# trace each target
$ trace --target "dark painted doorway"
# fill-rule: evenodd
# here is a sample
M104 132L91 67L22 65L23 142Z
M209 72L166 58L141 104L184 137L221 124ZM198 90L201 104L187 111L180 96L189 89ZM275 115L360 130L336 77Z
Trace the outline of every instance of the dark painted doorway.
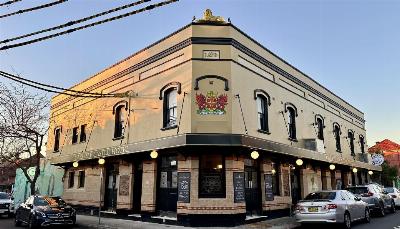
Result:
M258 164L256 160L249 159L245 159L244 163L245 165L244 169L245 177L245 194L246 210L246 214L249 215L261 215L262 204L261 197L260 175L259 168Z
M298 169L291 168L291 173L290 177L291 183L291 191L292 203L293 205L297 204L299 200L301 200L300 176L300 170Z
M158 163L158 186L157 191L158 189L157 196L157 210L162 214L167 214L175 212L176 214L177 206L177 192L178 194L177 185L177 159L175 155L170 155L166 156L160 156Z
M141 206L142 186L143 168L143 164L141 160L140 161L138 160L139 161L133 163L134 169L134 177L133 196L133 213L139 214L141 211Z
M104 206L105 210L111 211L115 211L117 206L117 192L116 181L119 174L119 164L108 164L106 168L105 190L105 199Z

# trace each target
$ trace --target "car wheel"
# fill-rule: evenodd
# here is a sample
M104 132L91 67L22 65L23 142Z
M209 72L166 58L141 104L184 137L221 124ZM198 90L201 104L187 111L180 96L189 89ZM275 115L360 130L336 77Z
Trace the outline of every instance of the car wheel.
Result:
M349 213L347 211L344 216L344 225L343 225L345 229L351 229L351 218Z
M396 209L394 201L392 201L391 206L390 212L393 213L397 212L396 211Z
M34 216L32 216L29 218L28 227L30 229L35 229L36 228L36 224L35 221Z
M380 206L378 214L379 212L379 216L384 217L385 215L385 208L383 203L380 203Z
M370 223L370 213L369 209L365 209L365 216L364 220L366 223Z
M20 226L21 224L21 220L20 222L18 218L19 218L18 214L15 215L15 216L15 218L14 223L16 227Z

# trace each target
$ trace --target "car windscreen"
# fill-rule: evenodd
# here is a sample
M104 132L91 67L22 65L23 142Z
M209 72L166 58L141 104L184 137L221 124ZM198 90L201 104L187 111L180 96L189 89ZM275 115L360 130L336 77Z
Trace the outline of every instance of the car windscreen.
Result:
M366 187L348 187L350 188L346 188L346 190L352 193L357 195L361 194L368 193L368 188Z
M36 197L34 200L34 205L37 206L49 206L54 207L65 206L66 204L61 198L55 197Z
M306 196L304 200L334 200L336 197L336 192L313 192L315 193L310 193L310 194Z
M10 199L9 195L6 193L0 193L0 199Z
M384 189L387 193L394 193L395 192L393 187L388 187Z

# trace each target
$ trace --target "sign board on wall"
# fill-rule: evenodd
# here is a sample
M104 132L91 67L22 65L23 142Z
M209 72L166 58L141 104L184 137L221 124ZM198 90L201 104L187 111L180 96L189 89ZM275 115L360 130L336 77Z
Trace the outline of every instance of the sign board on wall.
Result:
M244 173L242 172L234 172L233 175L234 196L234 203L240 203L245 201L245 197L244 180Z
M203 50L203 58L206 59L220 59L220 51L218 50Z
M129 195L130 177L129 175L122 175L120 176L119 187L119 195L122 196L127 196Z
M274 199L273 189L272 180L272 174L264 174L265 190L265 200L268 201L273 201Z
M178 172L178 201L181 202L186 203L190 203L190 190L191 176L190 172Z

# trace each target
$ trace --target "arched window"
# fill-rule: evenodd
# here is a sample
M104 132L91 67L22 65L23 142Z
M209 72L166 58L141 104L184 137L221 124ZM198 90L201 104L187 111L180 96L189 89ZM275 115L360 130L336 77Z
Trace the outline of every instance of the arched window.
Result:
M352 156L355 156L354 145L354 134L352 130L349 130L348 133L348 137L350 145L350 151Z
M164 92L164 102L163 117L163 126L164 128L173 127L177 125L176 120L177 122L177 88L173 87L171 88L170 88Z
M256 97L257 108L258 122L258 127L259 131L265 132L269 132L268 117L268 102L266 97L260 94Z
M288 114L288 122L289 134L289 138L295 140L296 138L296 113L294 108L293 107L289 107L287 108Z
M341 132L339 124L335 123L334 122L333 127L334 130L333 130L336 143L336 150L337 152L341 152L341 145L340 138Z
M118 105L115 109L115 125L114 134L114 138L118 138L123 137L124 123L124 113L125 105Z
M364 147L365 143L364 136L360 135L359 137L360 147L361 153L364 154L365 152L365 148Z
M324 127L324 123L323 118L319 115L317 115L316 118L317 134L317 138L321 140L324 140L324 133L323 131Z

